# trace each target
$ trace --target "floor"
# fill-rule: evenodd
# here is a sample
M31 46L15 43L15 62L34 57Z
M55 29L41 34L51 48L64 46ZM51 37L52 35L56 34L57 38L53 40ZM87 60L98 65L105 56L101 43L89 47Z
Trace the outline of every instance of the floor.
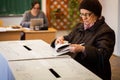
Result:
M110 59L111 66L112 74L112 80L120 80L120 57L113 55Z
M112 74L112 80L120 80L120 55L119 57L114 55L112 55L112 57L110 59L111 66ZM68 34L70 32L68 31L64 30L66 31L59 31L57 32L57 36L55 37L57 37Z

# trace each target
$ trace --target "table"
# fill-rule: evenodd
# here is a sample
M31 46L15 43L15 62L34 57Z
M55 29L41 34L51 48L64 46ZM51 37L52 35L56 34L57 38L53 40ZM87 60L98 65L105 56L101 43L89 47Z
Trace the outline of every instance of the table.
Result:
M4 28L0 28L0 38L1 36L0 41L16 40L20 40L20 36L21 36L22 29L18 29Z
M30 40L37 39L41 39L47 42L47 43L51 43L56 37L56 34L57 30L53 28L48 28L48 30L42 30L38 31L30 30L24 30L25 36L25 40Z
M42 40L23 40L21 41L4 41L0 42L0 51L3 56L9 61L22 60L37 59L44 59L58 57L62 57L60 56L56 56L54 55L58 53L51 47L50 46L49 44Z
M56 38L56 34L57 30L53 28L48 28L48 30L43 30L37 31L24 28L17 29L13 29L8 27L8 28L1 27L0 30L0 37L1 35L0 41L4 41L15 40L20 40L21 34L21 32L24 32L25 34L25 40L26 40L41 39L48 43L50 43Z
M55 59L50 59L34 60L18 61L10 61L9 63L10 67L12 70L14 75L17 80L102 80L94 74L78 63L71 58L55 58L57 59L53 58ZM51 70L57 73L57 75L51 72Z
M52 48L51 48L49 44L41 40L26 40L24 41L6 41L0 42L0 51L1 55L3 55L8 61L8 63L11 69L16 80L101 80L100 78L84 67L69 56L68 55L60 56L55 56L53 55L58 53Z

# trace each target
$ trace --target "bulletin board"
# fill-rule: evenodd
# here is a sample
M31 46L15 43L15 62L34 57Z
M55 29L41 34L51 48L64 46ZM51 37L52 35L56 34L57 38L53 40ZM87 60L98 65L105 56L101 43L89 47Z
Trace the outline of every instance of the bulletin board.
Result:
M32 0L1 0L0 3L0 16L8 16L21 15L22 14L27 10L31 9L31 3L34 1ZM40 1L40 4L42 0L37 0Z

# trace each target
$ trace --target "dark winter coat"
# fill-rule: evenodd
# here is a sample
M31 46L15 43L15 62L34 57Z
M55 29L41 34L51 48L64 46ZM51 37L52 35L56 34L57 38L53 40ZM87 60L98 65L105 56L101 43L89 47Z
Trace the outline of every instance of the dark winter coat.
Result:
M85 43L85 52L83 53L78 53L74 59L87 68L100 77L105 80L111 80L111 69L109 60L114 50L115 40L115 34L113 30L105 23L104 18L100 19L102 20L97 20L95 24L90 28L86 30L84 30L84 28L83 24L80 23L76 25L76 26L70 34L65 36L64 37L65 40L69 41L69 43L79 44L81 43ZM53 47L53 44L52 45Z

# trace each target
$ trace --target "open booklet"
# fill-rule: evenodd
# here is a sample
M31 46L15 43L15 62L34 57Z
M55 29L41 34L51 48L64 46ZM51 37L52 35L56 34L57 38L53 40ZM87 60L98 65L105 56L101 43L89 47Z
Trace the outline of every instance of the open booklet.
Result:
M66 40L64 43L65 44L57 44L55 45L55 49L57 53L57 54L54 55L57 56L71 52L70 51L70 47L71 49L70 44L70 42L69 44ZM79 44L82 46L86 44L84 43Z
M66 42L63 44L57 44L55 45L55 49L57 53L56 56L64 54L70 52L70 45L69 47L70 43Z

